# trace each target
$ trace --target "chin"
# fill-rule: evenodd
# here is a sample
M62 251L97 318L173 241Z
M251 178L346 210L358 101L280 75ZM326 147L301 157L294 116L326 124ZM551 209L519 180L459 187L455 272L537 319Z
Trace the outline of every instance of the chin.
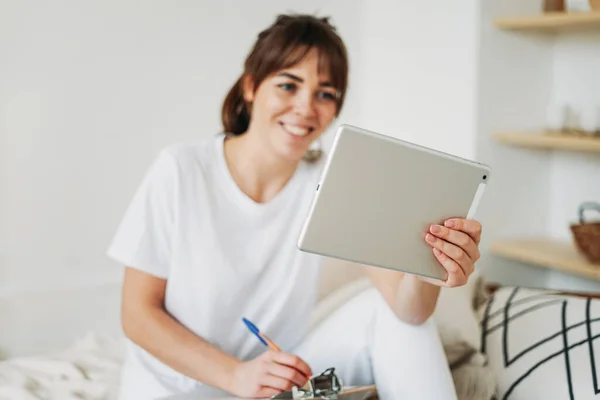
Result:
M288 137L283 139L279 136L274 139L273 148L278 155L282 158L289 161L300 161L308 150L310 142L307 141L308 145L303 143L301 144L294 140L290 141Z
M287 149L283 149L277 153L281 156L281 157L287 161L293 162L297 162L301 161L304 156L305 152L305 151L300 152L292 150Z

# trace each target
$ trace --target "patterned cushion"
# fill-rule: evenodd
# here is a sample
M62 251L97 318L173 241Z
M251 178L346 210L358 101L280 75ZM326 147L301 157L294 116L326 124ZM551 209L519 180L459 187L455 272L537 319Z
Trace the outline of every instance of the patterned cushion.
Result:
M600 308L600 300L591 298L560 294L555 291L517 287L500 287L482 307L482 352L487 354L490 366L495 372L499 388L499 399L519 400L554 399L579 400L600 399L600 360Z

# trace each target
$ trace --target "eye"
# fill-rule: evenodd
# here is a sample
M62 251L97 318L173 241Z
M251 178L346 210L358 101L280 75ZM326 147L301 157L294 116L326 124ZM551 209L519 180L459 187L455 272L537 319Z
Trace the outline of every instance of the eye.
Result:
M285 91L292 91L296 89L296 85L293 83L282 83L277 86Z
M325 91L323 92L319 92L318 96L319 98L332 101L336 99L336 95L334 93Z

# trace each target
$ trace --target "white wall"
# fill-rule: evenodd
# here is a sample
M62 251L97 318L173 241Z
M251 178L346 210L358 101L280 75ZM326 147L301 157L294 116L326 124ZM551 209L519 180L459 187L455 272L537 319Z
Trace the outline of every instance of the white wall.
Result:
M492 166L492 177L485 195L489 200L481 206L481 219L487 222L481 245L482 255L480 265L488 279L507 284L519 284L535 286L544 286L548 271L490 256L488 246L498 239L545 234L548 211L548 198L551 182L549 172L551 160L547 152L500 146L491 137L496 132L534 130L539 129L546 115L546 104L552 95L552 41L550 37L501 31L493 25L494 19L503 16L534 14L540 11L540 2L535 0L511 0L503 1L483 0L481 4L479 63L477 156Z
M107 259L104 252L140 180L159 149L172 142L204 137L220 130L220 105L226 93L241 72L244 59L259 31L269 25L280 12L297 11L331 15L348 47L354 67L359 49L361 3L348 4L341 0L299 2L267 0L259 2L218 1L208 2L185 1L165 2L103 1L87 2L66 0L51 2L2 2L0 6L0 247L0 347L9 346L12 354L22 354L66 345L81 329L68 330L79 318L80 327L96 328L101 320L114 327L122 268ZM356 114L359 97L352 88L342 116ZM104 307L113 310L112 314L94 312ZM95 304L85 321L85 307ZM104 290L106 298L97 294Z
M100 335L116 336L122 333L120 322L120 286L115 283L90 287L83 287L66 290L41 290L0 297L0 360L5 352L5 356L29 355L66 348L90 332Z
M382 0L375 3L365 3L361 21L366 27L363 39L361 64L366 65L361 84L361 124L388 135L459 155L471 158L475 156L477 76L477 34L478 2L474 0L464 1L459 4L439 0L426 2Z
M556 37L554 45L553 74L553 91L552 104L567 104L580 113L581 120L591 118L591 122L600 130L600 56L600 31L567 34ZM593 201L600 202L600 157L596 154L557 152L553 155L551 175L552 185L550 208L549 230L553 236L565 240L570 240L569 225L577 222L577 208L582 201ZM598 213L589 213L590 218L600 218Z
M47 3L41 2L35 7L16 1L5 5L0 13L1 78L2 181L3 199L1 232L4 245L0 293L7 294L30 290L100 284L120 280L120 268L109 263L103 253L142 175L159 148L172 142L210 135L220 129L220 105L225 94L240 72L244 57L259 30L271 22L278 11L297 10L333 12L353 54L356 7L341 6L341 1L303 3L267 1L261 3L227 2L89 2L67 1ZM352 109L352 96L347 109Z
M597 73L600 69L600 31L575 33L557 36L554 43L553 74L553 94L551 104L557 105L568 104L579 113L580 123L584 125L595 125L600 131L600 78ZM589 154L574 152L554 152L550 171L551 179L551 192L549 196L549 209L548 230L550 235L560 240L571 241L572 237L568 226L578 222L577 208L584 201L600 202L600 157L596 154ZM549 274L547 286L561 288L580 288L581 290L600 291L600 283L559 273L554 272ZM584 215L589 220L600 220L600 213L590 212ZM591 121L586 124L585 120Z
M325 1L198 2L190 1L140 3L128 1L83 2L64 0L50 3L3 2L0 8L0 139L0 345L8 345L12 354L24 354L63 346L86 329L117 329L118 286L122 268L106 259L104 252L129 201L157 150L171 142L211 135L219 129L219 110L224 95L240 72L244 57L259 30L268 25L279 11L305 11L331 15L350 51L351 73L349 99L339 120L466 157L477 157L478 110L478 2L473 0L456 5L440 0L426 3L383 0L377 2L333 0ZM331 143L331 133L325 137L326 148Z

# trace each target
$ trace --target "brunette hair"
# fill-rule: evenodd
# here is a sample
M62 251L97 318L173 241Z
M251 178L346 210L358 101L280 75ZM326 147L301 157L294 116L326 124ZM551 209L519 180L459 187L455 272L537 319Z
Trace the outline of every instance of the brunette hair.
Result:
M244 133L248 128L250 121L250 109L243 96L243 82L244 76L248 75L252 77L255 89L272 73L296 64L313 48L317 49L319 54L319 71L325 69L329 71L332 84L337 91L336 104L336 115L339 115L343 105L346 92L348 77L348 60L346 47L327 17L321 18L304 14L292 14L290 15L279 15L271 26L259 33L258 37L244 63L244 71L227 94L222 107L222 123L225 134L236 135Z

